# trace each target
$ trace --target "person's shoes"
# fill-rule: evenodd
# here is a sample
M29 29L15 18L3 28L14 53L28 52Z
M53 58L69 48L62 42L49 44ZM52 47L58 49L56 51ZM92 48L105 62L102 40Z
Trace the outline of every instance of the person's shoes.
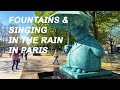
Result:
M14 69L11 70L14 71Z
M19 70L17 67L16 70Z

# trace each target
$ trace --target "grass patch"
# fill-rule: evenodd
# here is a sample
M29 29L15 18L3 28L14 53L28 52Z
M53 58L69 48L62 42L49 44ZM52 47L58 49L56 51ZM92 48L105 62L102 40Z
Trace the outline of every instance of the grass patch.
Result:
M54 54L54 52L49 52L48 55L53 56Z
M103 67L108 67L112 64L110 63L108 63L102 62L101 65Z
M120 69L120 65L118 65L117 64L116 69Z

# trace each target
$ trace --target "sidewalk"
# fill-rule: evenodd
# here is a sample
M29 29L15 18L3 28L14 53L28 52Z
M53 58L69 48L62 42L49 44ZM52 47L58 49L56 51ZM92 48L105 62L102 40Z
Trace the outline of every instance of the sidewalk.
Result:
M54 70L54 68L60 66L58 65L54 65L53 62L54 61L53 56L44 56L46 55L39 56L35 56L29 55L28 60L25 64L24 67L24 69L21 76L21 79L40 79L38 77L38 73L43 72L49 72ZM62 57L61 56L59 61L61 65L62 61L64 61Z
M21 61L18 66L19 70L12 71L11 66L12 68L12 61L9 55L7 54L3 54L2 58L0 58L0 79L20 79L23 69L25 61L26 60L21 60Z
M62 64L66 63L65 62L66 57L64 56L60 56L59 61L60 65L54 65L53 64L53 60L54 62L53 56L48 56L44 55L40 56L33 56L32 54L28 56L28 59L25 63L23 71L20 79L40 79L38 77L38 73L43 72L50 72L54 70L54 68L60 66ZM111 65L109 65L106 67L105 68L103 64L102 67L102 68L106 69L111 70L111 68L106 68L109 66ZM113 69L113 72L118 73L120 73L120 71L119 70L115 71Z
M38 79L38 74L36 73L42 72L46 72L53 71L55 67L58 67L58 65L53 65L53 60L54 62L53 56L44 56L46 55L38 56L33 56L32 54L28 54L28 59L27 61L23 59L23 61L22 59L18 66L19 70L12 71L11 69L12 65L12 61L9 55L7 54L3 54L2 58L0 58L0 79ZM59 62L62 63L62 61L65 61L61 59L65 58L64 57L60 57L60 58Z

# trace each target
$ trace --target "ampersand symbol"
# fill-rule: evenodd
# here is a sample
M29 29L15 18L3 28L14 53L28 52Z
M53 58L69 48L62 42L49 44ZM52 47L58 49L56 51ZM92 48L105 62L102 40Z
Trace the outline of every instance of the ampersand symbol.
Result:
M64 18L62 22L64 23L68 23L68 17L64 17Z

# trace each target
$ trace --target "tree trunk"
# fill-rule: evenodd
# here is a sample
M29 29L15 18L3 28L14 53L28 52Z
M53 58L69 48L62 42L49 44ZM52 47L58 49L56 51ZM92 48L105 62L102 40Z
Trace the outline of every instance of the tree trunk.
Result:
M71 44L70 43L70 32L68 30L67 35L67 45Z
M94 36L97 41L98 37L98 27L96 25L96 11L92 11L91 16L92 14L93 20L93 21L92 23L93 27L90 26L90 30L91 29ZM88 13L86 11L82 11L86 14Z
M55 29L55 37L57 37L57 29ZM58 46L56 42L55 47L55 49L58 49Z
M93 23L93 34L96 40L98 39L98 27L96 25L96 11L93 11L92 14L93 20L92 25Z

